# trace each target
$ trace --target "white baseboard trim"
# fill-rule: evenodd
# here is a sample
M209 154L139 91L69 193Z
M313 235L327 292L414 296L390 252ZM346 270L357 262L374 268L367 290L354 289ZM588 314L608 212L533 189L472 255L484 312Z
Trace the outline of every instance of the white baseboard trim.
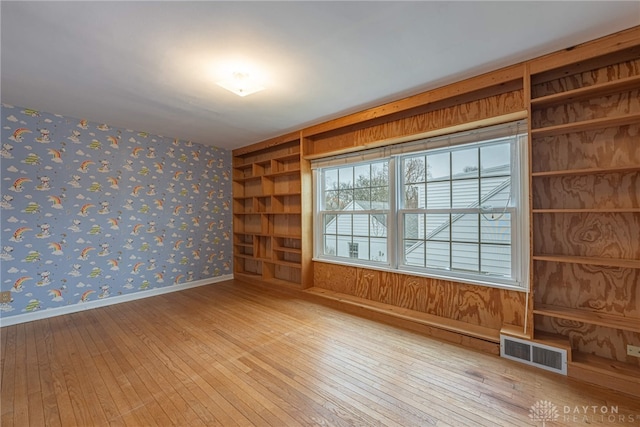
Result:
M61 307L54 308L11 316L4 318L0 317L0 327L9 326L28 322L87 310L112 305L178 291L201 286L213 284L224 281L234 279L233 274L229 274L180 284L176 285L150 289L129 294L110 297L103 299Z

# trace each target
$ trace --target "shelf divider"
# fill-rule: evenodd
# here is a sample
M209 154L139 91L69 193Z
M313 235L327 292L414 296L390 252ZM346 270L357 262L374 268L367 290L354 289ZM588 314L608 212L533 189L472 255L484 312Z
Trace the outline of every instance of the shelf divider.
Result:
M591 311L565 307L554 306L546 304L535 304L534 314L544 315L545 316L570 320L617 329L640 333L640 319L636 319Z
M640 122L640 113L635 113L616 116L581 121L539 128L531 129L531 136L534 138L539 138L577 132L587 131L600 129L608 127L615 127Z

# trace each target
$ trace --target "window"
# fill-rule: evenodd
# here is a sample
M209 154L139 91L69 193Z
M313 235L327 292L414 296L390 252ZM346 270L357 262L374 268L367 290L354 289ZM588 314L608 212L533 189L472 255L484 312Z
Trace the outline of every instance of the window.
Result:
M352 258L358 258L358 250L359 244L357 243L350 243L352 242L348 243L349 247L349 257Z
M316 193L316 240L315 257L322 260L370 265L374 267L452 280L496 286L526 288L528 260L528 216L524 185L526 173L526 136L515 131L519 126L510 124L465 134L399 145L387 150L376 150L363 154L331 159L314 163L314 186Z
M322 169L321 174L321 209L318 222L322 224L321 239L323 246L321 253L326 256L340 257L377 262L386 262L389 201L389 161L385 160L341 167Z

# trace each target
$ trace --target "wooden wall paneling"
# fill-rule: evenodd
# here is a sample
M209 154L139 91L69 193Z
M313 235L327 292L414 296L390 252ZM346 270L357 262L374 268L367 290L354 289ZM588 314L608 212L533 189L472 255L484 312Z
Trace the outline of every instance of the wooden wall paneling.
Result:
M601 326L562 319L553 318L542 316L536 316L536 329L556 334L560 334L569 337L572 348L582 353L593 354L603 358L627 363L633 366L640 367L640 358L626 355L626 345L640 346L640 334Z
M635 46L626 50L587 61L582 62L561 70L553 70L547 73L538 74L533 78L531 90L533 98L536 98L557 93L595 85L640 75L640 46Z
M446 280L430 279L425 283L426 289L426 301L425 312L443 317L451 317L456 315L457 310L455 306L456 302L454 299L454 290Z
M399 275L398 279L400 280L400 286L396 292L394 305L404 308L421 312L426 312L427 304L427 283L428 279L409 275Z
M556 105L533 111L531 116L532 126L534 128L548 127L581 121L592 120L634 114L640 112L640 91L637 89L626 92L593 98L587 100Z
M300 172L301 176L300 189L301 194L299 206L301 213L301 239L300 243L301 255L301 280L302 288L308 288L313 286L313 265L312 261L314 244L313 215L313 187L311 166L309 161L301 157L300 160ZM302 153L304 149L305 140L300 138L300 149Z
M630 213L556 213L534 216L534 254L549 254L577 256L636 260L640 258L640 214Z
M534 301L533 297L536 283L532 257L533 251L533 215L532 210L534 207L533 177L530 175L533 170L533 148L531 131L532 127L530 118L532 114L531 97L532 99L532 80L530 63L526 62L523 68L523 98L527 114L527 188L528 230L527 236L528 240L528 268L527 272L528 278L526 299L524 305L521 338L531 339L534 335L534 320L533 311ZM520 334L519 328L513 328L513 324L506 321L504 327L508 329L517 331L516 333Z
M535 274L538 280L535 292L535 303L556 306L573 308L610 314L629 318L629 322L640 322L640 269L636 269L590 265L536 261L534 264Z
M373 282L374 285L372 289L371 296L372 300L386 304L394 304L396 300L396 293L404 290L400 288L401 284L400 277L396 274L378 271L374 273L379 276L379 280ZM349 294L353 295L350 291Z
M594 131L572 133L537 139L532 147L532 172L574 170L582 170L592 168L609 168L640 167L640 146L637 142L640 135L640 124L605 128Z
M636 210L640 211L640 166L637 172L616 173L570 176L554 176L536 177L533 181L533 208L537 210L552 209L569 209Z
M378 290L379 286L378 282L380 278L380 274L378 272L361 268L357 268L356 279L355 285L353 291L353 295L362 298L368 299L372 299L372 294Z
M481 326L499 331L505 323L520 326L524 325L524 310L526 294L523 292L457 283L448 281L350 266L316 262L314 266L314 287L323 289L401 308L429 314L442 318Z
M287 267L280 265L275 264L273 268L273 277L280 280L293 283L301 283L302 276L301 275L301 268L292 268L288 266Z
M324 263L320 262L316 262L314 265L314 286L337 292L342 292L354 295L352 287L356 280L357 274L357 270L355 267Z

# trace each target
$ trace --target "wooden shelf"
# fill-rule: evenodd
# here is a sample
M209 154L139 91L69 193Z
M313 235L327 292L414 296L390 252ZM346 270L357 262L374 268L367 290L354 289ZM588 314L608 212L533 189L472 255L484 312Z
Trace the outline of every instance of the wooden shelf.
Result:
M301 252L303 251L299 248L295 248L283 247L276 246L273 250L275 251L292 253L299 254L303 253Z
M274 160L279 161L292 161L299 160L300 158L300 153L298 152L294 153L293 153L281 156L275 157Z
M268 178L273 177L291 175L297 175L301 174L299 169L295 170L290 170L274 172L263 175Z
M246 169L252 169L253 165L253 163L247 163L245 164L238 164L233 166L233 169L243 170Z
M594 98L635 89L640 89L640 75L584 87L554 94L532 99L530 104L538 108L544 108L560 104Z
M640 165L628 165L630 166L625 166L602 168L575 169L551 171L531 172L533 177L567 176L588 175L602 174L621 173L636 172L640 171Z
M640 213L640 208L585 208L581 209L563 208L558 209L533 209L531 213L538 214L553 214L560 213L558 214L571 213Z
M257 234L253 232L239 231L234 231L234 234L240 236L247 236L251 237L256 235Z
M574 365L579 366L587 370L598 372L618 378L635 382L640 388L640 367L631 364L608 359L594 355L577 351L573 351L571 364Z
M272 196L277 197L297 196L300 196L302 192L296 191L293 192L287 193L283 193L277 192L279 193L273 193Z
M597 265L601 266L610 267L633 268L636 269L640 268L640 260L626 259L609 258L595 257L573 256L541 254L542 255L535 255L531 258L536 261L544 261L566 263L593 265Z
M238 182L238 183L256 180L258 181L261 180L262 176L258 175L257 176L253 176L245 177L234 178L233 181Z
M253 243L234 243L234 246L241 247L253 247Z
M572 308L555 306L544 304L535 304L533 312L535 314L558 318L617 329L640 333L640 319L635 319L603 313Z
M272 264L285 266L295 268L301 268L301 263L297 262L280 260L272 259L268 260L265 260L265 262L268 262Z
M288 286L302 287L302 282L310 277L310 251L281 249L275 246L284 242L274 240L281 236L286 239L298 238L298 242L291 243L292 246L310 247L310 243L303 245L300 237L304 230L310 229L308 216L303 217L303 205L310 210L311 203L303 203L302 191L303 181L303 172L300 154L301 146L299 132L285 137L270 140L233 150L234 174L233 184L234 216L234 226L236 230L252 230L252 233L234 231L235 234L253 237L253 242L244 246L236 245L235 250L242 253L235 255L239 266L235 270L240 277L246 277L268 283L288 283ZM247 237L234 240L246 241ZM242 252L253 253L252 257ZM308 253L307 259L303 256Z
M294 239L298 239L298 240L302 238L302 236L300 235L291 235L275 234L270 235L273 237L288 238Z
M282 211L271 211L249 212L241 212L237 211L239 212L233 212L234 215L299 215L302 213L299 211L286 211L288 212Z
M594 130L610 127L616 127L640 122L640 113L636 113L634 114L629 114L603 118L580 121L547 127L532 129L530 134L534 138L540 138L564 134Z
M260 212L261 214L270 215L300 215L301 213L301 211L294 212L292 211L286 211L288 212L282 211L268 211L264 212Z

